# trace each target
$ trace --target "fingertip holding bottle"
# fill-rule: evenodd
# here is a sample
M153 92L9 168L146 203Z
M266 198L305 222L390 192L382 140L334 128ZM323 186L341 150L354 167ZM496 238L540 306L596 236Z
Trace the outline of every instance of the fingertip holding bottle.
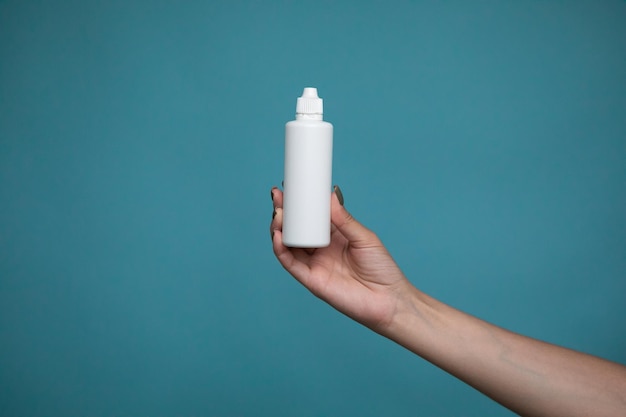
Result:
M334 191L341 206L344 206L344 198L341 190L339 186L337 185L334 186Z

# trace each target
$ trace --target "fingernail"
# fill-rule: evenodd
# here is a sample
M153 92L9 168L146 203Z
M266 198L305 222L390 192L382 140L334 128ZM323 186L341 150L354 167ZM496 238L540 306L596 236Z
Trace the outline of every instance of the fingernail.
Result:
M334 188L334 190L337 196L339 202L343 207L344 203L344 198L339 186L335 185Z

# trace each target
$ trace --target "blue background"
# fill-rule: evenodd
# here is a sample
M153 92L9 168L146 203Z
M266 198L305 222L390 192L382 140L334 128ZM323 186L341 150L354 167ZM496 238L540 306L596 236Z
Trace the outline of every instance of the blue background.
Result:
M334 181L342 186L349 211L381 236L408 277L422 290L462 310L521 333L626 363L626 24L626 1L560 1L278 2L0 1L0 416L507 416L511 413L437 368L335 312L296 283L272 257L268 229L271 213L269 188L282 180L284 123L293 118L296 98L305 86L319 87L328 120L335 125Z

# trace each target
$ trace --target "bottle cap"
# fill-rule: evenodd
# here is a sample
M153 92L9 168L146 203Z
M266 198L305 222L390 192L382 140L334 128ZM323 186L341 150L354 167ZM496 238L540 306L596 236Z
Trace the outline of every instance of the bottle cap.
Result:
M308 87L304 89L302 96L297 99L296 114L311 115L323 115L323 100L318 97L317 88Z

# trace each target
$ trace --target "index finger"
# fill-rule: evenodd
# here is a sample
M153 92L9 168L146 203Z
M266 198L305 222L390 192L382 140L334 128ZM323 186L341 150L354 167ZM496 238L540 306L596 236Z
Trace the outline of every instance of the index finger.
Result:
M275 186L276 187L272 187L271 192L273 204L274 208L282 208L283 206L283 193L279 188Z

